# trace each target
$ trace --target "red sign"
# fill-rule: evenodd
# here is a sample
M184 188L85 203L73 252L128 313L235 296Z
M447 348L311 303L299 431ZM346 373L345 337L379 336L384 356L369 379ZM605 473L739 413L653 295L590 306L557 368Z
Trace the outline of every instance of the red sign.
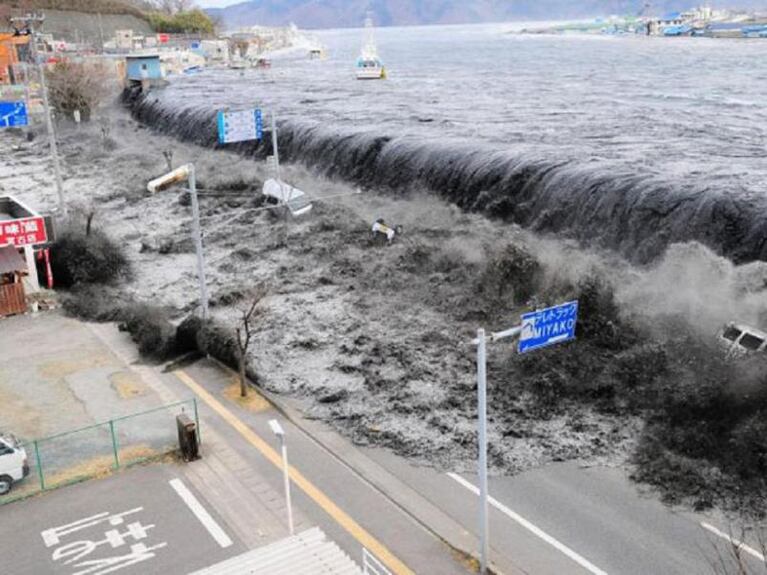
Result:
M43 217L31 217L4 221L0 221L0 246L10 245L19 246L32 245L46 243L48 240Z
M169 35L167 34L158 34L158 42L162 44L165 44L169 42Z

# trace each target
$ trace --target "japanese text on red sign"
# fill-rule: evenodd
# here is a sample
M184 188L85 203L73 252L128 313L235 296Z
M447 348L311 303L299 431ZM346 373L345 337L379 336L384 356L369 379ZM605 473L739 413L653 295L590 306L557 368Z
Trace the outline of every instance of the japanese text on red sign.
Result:
M35 245L47 242L47 236L43 217L30 218L4 221L0 221L0 247L8 245L15 246Z

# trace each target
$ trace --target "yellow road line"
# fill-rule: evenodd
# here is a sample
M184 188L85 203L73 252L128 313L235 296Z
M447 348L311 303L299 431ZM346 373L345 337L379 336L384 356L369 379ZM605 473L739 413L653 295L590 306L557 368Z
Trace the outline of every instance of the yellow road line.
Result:
M362 545L374 554L396 575L414 575L414 572L395 556L383 545L340 508L327 496L291 465L289 469L289 476L293 482ZM283 469L281 455L275 450L212 395L182 370L177 370L173 373L209 406L235 429L268 460L279 469Z

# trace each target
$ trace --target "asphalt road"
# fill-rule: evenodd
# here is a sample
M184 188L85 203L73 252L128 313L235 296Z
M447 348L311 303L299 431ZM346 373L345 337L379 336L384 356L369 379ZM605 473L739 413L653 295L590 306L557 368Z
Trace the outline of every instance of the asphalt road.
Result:
M245 547L228 531L226 524L200 493L195 492L184 479L178 466L170 464L134 468L102 480L94 480L54 491L41 496L3 506L0 512L0 555L2 559L2 573L10 575L100 575L108 573L123 575L157 574L182 575L243 552Z
M730 545L721 535L739 533L739 526L729 524L720 518L667 507L653 493L644 493L628 479L623 469L602 467L581 467L572 463L548 466L512 477L490 477L489 491L496 504L490 506L490 537L492 553L500 566L509 566L535 575L576 574L679 575L727 573L738 573ZM385 452L367 449L366 453L444 510L472 533L478 534L478 497L476 493L477 476L469 474L444 474L430 469L413 467L403 460ZM762 573L767 567L754 556L743 552L743 558L753 573ZM718 536L704 527L704 522L722 532ZM750 541L752 550L759 552L759 546Z

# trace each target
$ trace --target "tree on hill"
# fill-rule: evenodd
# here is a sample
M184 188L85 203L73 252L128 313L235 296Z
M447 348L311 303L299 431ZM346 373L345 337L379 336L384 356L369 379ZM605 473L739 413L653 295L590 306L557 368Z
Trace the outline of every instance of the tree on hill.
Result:
M189 11L175 13L171 15L163 12L153 12L149 14L149 22L155 31L166 33L189 33L212 34L215 27L213 21L202 11L198 9L194 9Z

